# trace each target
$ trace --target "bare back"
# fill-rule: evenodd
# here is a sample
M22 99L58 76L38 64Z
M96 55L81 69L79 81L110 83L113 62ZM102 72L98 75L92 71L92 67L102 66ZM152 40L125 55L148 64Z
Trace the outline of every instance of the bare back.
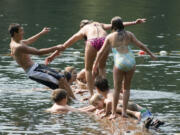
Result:
M91 23L83 27L83 32L84 34L87 38L87 40L90 39L101 37L106 37L107 33L106 32L103 28L101 23L96 22L92 22L94 23Z
M12 40L10 44L11 54L11 55L16 61L25 71L31 67L34 63L30 57L29 54L25 54L24 52L21 52L19 48L26 45L23 44L23 42L19 43L16 43L16 42Z
M112 47L112 48L116 48L117 50L118 51L123 54L126 53L128 53L128 46L131 42L131 40L130 33L127 31L122 31L120 32L114 32L109 35L108 38Z
M52 107L46 110L47 112L54 113L68 113L66 112L70 111L66 105L65 106L61 105L57 105L56 102Z

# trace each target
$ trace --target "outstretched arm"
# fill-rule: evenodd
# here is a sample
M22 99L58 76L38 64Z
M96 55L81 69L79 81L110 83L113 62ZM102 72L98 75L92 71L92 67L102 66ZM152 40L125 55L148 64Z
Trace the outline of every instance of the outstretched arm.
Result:
M128 22L123 22L124 27L125 26L129 26L137 24L145 23L146 21L146 19L136 19L136 21ZM111 24L102 24L103 28L106 30L110 30L112 26Z
M45 65L47 65L55 59L55 57L60 55L60 51L58 50L57 50L54 52L49 56L45 59Z
M128 22L123 22L124 27L125 26L129 26L137 24L141 24L146 22L146 19L142 18L144 19L136 19L136 21Z
M153 60L156 60L156 56L145 46L142 42L137 39L133 33L129 32L129 34L131 37L131 41L138 47L143 50L148 54L150 55Z
M88 106L80 108L78 108L79 111L86 112L94 112L96 109L97 108L91 105Z
M51 29L46 27L44 28L43 29L43 30L35 35L27 39L21 41L23 42L23 43L27 45L31 44L36 41L36 40L40 38L40 36L41 36L49 32L50 30Z
M18 48L17 49L17 53L23 53L27 54L42 55L47 54L55 51L56 50L63 50L63 46L61 45L56 45L58 46L54 46L49 48L37 49L32 47L26 46L21 46Z
M63 46L65 49L67 48L79 40L83 39L83 34L81 30L75 34L64 43ZM53 61L55 57L59 55L60 53L60 51L55 51L55 52L50 55L50 56L45 59L45 63L46 65Z
M75 34L64 43L63 46L66 48L70 47L72 45L79 40L83 39L84 35L81 29L80 31Z

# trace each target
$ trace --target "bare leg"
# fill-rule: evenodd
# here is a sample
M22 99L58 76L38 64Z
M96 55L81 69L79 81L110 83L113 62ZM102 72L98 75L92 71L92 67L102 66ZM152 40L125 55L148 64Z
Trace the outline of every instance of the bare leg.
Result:
M126 112L128 104L130 94L130 90L131 82L135 69L136 68L132 69L131 71L125 72L124 84L123 99L123 105L122 116L126 117L127 116Z
M96 110L96 107L95 107L91 105L85 107L79 108L78 109L84 112L92 112Z
M65 78L61 78L59 81L59 88L62 88L66 90L68 94L68 96L69 96L75 99L75 97L70 86L69 85L66 79Z
M137 104L135 104L135 103L130 101L129 103L128 101L128 104L127 109L133 111L139 111L143 109L142 107ZM119 99L118 104L122 106L123 106L123 100Z
M106 52L99 63L99 75L103 77L106 77L106 67L105 69L106 65L106 63L108 56L109 52L110 51Z
M88 43L86 44L85 57L85 68L86 76L87 86L91 96L93 95L94 81L92 74L92 71L93 63L95 59L97 52L97 50Z
M141 113L136 111L126 110L128 115L130 115L138 119L139 120L141 120Z
M136 118L139 120L141 119L141 113L136 111L132 111L127 109L126 112L127 110L127 114ZM118 110L115 112L120 113L122 114L122 108L118 106L117 109Z
M141 111L143 108L143 107L137 104L136 103L137 109L137 111Z
M117 106L119 98L119 94L122 87L123 76L123 72L119 70L119 69L114 66L113 72L114 86L113 98L112 105L112 116L111 114L110 119L112 119L116 117L116 114L115 116L116 112Z

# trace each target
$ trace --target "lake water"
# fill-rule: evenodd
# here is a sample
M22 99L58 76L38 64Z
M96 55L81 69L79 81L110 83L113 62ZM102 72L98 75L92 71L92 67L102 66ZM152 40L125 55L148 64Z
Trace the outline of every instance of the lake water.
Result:
M12 0L0 0L0 57L0 134L33 134L45 134L52 135L56 134L63 135L78 134L91 135L108 134L104 128L96 121L84 114L69 113L65 115L56 115L45 113L44 110L52 105L50 98L51 91L44 90L44 86L30 80L26 76L23 71L9 55L10 52L9 47L10 38L7 30L10 23L17 22L23 25L25 30L25 39L38 32L45 26L51 27L51 32L38 40L33 46L37 48L49 47L66 41L71 35L79 30L79 22L83 19L90 19L101 22L110 23L111 18L118 15L122 17L124 21L131 21L137 18L147 18L147 23L140 25L126 27L126 29L133 32L139 40L148 45L152 52L156 53L158 57L158 61L153 61L147 56L143 57L137 55L138 48L132 47L136 56L137 68L132 82L131 91L131 100L139 104L144 107L148 107L156 118L162 120L166 123L157 134L172 135L176 133L180 133L180 49L180 19L179 10L180 0L175 0L171 1L165 0L148 1L144 0L121 0L108 1L98 0ZM84 42L80 41L69 48L59 57L52 62L50 66L56 69L64 69L65 66L71 65L77 68L78 71L84 67ZM107 75L111 88L113 88L112 72L113 58L110 54L107 64ZM45 56L33 56L33 60L39 63L44 63ZM77 107L85 105L76 101L70 105ZM168 52L168 56L160 56L159 52L163 50ZM79 55L72 55L76 51L82 53Z

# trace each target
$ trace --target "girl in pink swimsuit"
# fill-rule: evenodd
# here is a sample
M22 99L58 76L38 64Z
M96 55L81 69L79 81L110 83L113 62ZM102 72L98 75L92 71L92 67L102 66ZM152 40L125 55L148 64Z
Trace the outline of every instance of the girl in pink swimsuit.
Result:
M87 86L90 92L91 97L93 94L94 82L94 78L92 74L92 70L94 61L96 57L96 55L98 51L102 46L104 42L105 38L107 34L106 30L110 30L111 28L111 24L105 24L88 20L82 20L80 23L80 30L71 37L63 44L64 48L65 49L69 47L76 42L85 38L86 39L85 56L85 71L87 83ZM99 63L98 65L99 75L104 76L105 76L105 72L106 58L108 57L108 53L106 54L105 54L103 58ZM131 22L126 22L125 21L124 26L126 26L143 23L145 22L145 19L138 19L138 20ZM46 64L50 63L50 62L61 52L57 51L47 58L46 59Z

